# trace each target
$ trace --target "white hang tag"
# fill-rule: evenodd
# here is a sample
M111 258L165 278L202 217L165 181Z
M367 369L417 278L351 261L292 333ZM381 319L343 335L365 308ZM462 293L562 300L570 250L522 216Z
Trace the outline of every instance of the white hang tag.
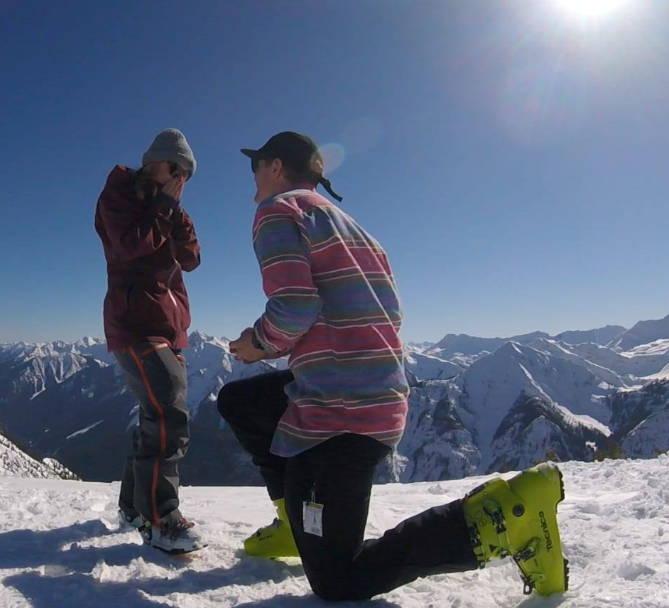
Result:
M323 535L322 521L323 505L313 502L309 502L303 501L303 516L304 532L310 534L322 537Z

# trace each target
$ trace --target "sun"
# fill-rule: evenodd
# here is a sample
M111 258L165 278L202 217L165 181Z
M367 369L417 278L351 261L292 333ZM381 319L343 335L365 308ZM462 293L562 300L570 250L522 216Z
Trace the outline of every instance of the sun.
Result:
M563 6L573 12L588 16L593 16L602 15L617 8L627 0L558 0Z

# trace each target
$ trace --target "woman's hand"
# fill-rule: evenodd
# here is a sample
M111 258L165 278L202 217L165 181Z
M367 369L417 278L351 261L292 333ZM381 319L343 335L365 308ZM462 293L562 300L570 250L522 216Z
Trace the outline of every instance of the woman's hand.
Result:
M168 196L178 202L180 202L182 197L183 191L186 181L184 177L172 177L169 181L165 183L162 189L162 193Z

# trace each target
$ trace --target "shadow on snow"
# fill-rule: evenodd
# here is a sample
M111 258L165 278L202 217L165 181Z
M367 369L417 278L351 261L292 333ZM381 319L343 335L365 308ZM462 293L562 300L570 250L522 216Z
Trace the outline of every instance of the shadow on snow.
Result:
M0 569L30 568L35 570L12 575L2 580L5 586L14 588L26 598L34 608L54 608L76 603L80 608L164 608L165 603L156 601L152 596L165 596L175 593L196 595L230 586L249 586L264 582L277 584L290 577L303 577L302 565L293 565L278 561L245 559L242 552L237 553L241 560L230 568L217 568L206 571L189 570L189 563L163 554L156 550L137 543L125 543L103 547L81 546L94 537L115 535L118 531L110 531L100 520L92 520L82 523L48 531L16 530L0 534ZM121 582L105 580L104 572L93 574L95 568L129 566L135 560L147 562L170 568L175 574L174 578L147 578ZM266 599L237 604L240 608L306 608L331 605L310 594L303 596L277 595ZM382 600L370 600L369 605L378 608L398 608L397 604ZM339 602L340 607L359 605L359 602Z

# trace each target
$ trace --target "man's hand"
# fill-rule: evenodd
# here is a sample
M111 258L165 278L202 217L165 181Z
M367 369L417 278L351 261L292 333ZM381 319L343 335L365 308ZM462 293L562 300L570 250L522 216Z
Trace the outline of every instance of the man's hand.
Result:
M229 347L231 353L235 354L235 358L247 364L253 363L261 360L265 358L271 358L270 355L263 350L255 348L252 342L252 336L254 332L253 328L246 328L237 340L231 341Z

